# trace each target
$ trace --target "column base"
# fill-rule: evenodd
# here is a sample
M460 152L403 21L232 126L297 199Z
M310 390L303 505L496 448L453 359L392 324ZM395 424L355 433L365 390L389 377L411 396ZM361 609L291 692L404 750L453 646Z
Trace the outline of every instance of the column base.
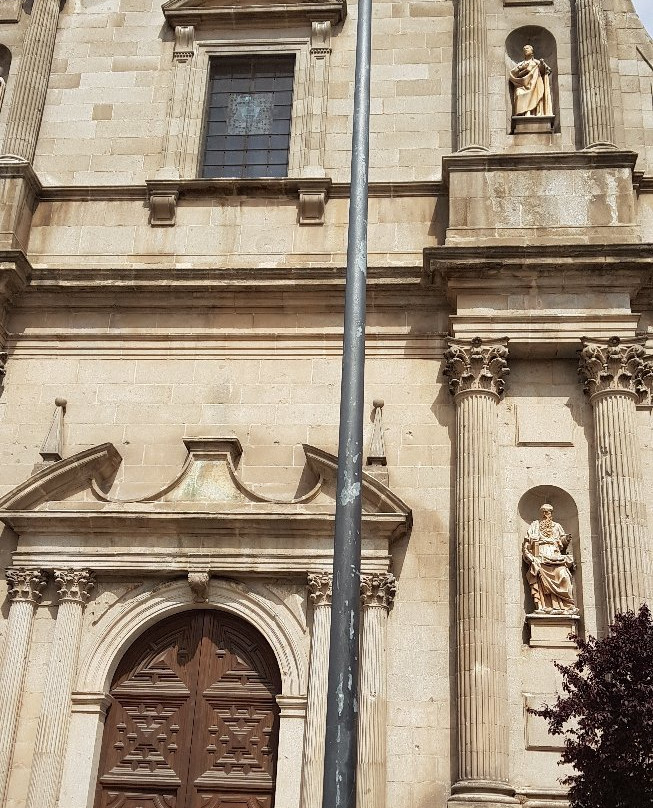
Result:
M459 781L452 786L452 793L448 800L448 805L452 808L457 805L467 808L494 808L494 806L512 805L519 804L519 800L515 796L515 790L506 783L481 780L472 780L468 781Z

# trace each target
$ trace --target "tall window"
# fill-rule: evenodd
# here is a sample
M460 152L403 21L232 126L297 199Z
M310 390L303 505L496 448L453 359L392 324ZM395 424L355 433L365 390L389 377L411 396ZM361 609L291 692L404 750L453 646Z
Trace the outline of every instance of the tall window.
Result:
M202 176L208 178L244 178L283 177L287 176L295 60L294 55L218 57L211 61L205 147L202 171Z

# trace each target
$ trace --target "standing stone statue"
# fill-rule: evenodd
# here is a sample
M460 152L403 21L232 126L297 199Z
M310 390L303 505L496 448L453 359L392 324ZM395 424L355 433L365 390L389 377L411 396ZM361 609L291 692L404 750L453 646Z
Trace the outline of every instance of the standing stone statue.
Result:
M553 507L549 504L543 504L540 509L540 519L533 521L529 527L522 549L523 558L528 566L526 574L535 605L535 612L556 613L577 613L573 592L571 572L576 568L570 549L571 535L567 534L559 523L552 521Z
M553 109L549 76L553 70L542 60L535 59L533 46L525 45L523 49L524 60L518 63L510 72L511 93L513 110L513 116L553 116Z

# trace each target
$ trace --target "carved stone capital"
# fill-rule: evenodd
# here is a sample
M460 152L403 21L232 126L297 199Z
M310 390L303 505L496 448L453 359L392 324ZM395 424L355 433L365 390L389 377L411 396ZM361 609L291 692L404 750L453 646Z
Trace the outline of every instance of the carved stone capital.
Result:
M387 573L376 573L369 575L363 575L361 578L361 602L364 607L382 607L389 611L393 604L397 589L397 583L394 575Z
M308 578L308 587L310 600L314 607L321 606L331 606L332 596L332 574L324 572L318 573L309 573Z
M444 374L449 380L449 390L453 396L469 391L478 391L494 393L498 397L503 395L505 388L505 378L509 373L507 339L496 342L485 343L479 336L469 340L449 340L449 346L444 354L445 364Z
M11 602L24 601L29 602L36 605L41 601L42 595L42 591L46 584L46 577L43 570L18 568L16 569L7 569L5 573L8 586L8 596Z
M73 569L67 569L63 570L59 569L54 571L54 579L57 587L59 603L70 601L85 605L88 601L91 591L95 585L94 575L90 570L84 569L79 570Z
M580 353L579 372L585 393L591 398L600 393L611 392L630 393L640 402L648 395L653 377L653 364L645 360L646 352L642 341L624 342L616 336L604 341L583 339L583 347Z

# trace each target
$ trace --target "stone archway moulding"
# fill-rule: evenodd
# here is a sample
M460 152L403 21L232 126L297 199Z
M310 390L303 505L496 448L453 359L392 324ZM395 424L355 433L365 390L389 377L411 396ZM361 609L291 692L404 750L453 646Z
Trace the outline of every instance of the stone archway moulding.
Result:
M307 662L302 629L296 618L285 604L272 605L272 597L267 599L261 594L231 580L215 578L210 583L208 603L200 606L194 601L187 581L174 581L153 589L147 589L126 603L118 601L110 607L96 625L97 639L90 651L81 658L75 695L108 693L111 677L121 657L132 643L148 628L165 617L182 611L200 608L219 608L244 619L259 629L273 650L281 671L283 696L305 696L307 689Z

